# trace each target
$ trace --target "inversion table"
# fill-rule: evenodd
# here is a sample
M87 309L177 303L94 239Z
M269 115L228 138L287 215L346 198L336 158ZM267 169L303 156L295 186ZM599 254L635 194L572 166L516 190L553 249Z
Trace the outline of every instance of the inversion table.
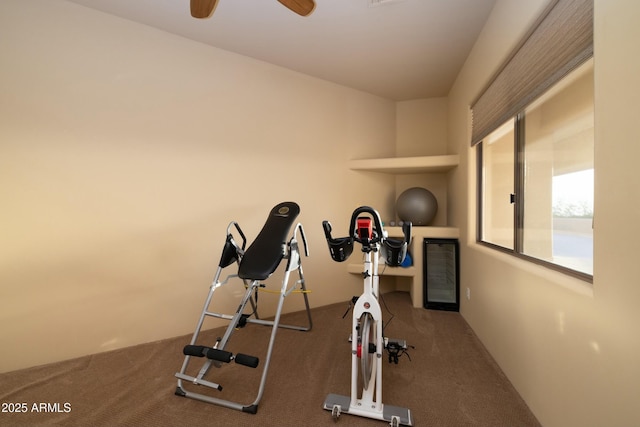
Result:
M300 211L299 206L293 202L284 202L277 205L270 211L267 221L253 243L245 251L246 237L236 222L231 222L227 228L227 234L219 264L190 344L185 346L183 350L185 357L180 371L174 375L179 379L175 394L234 409L253 414L257 413L258 405L263 394L277 329L284 328L308 332L312 327L312 322L306 287L302 269L299 244L297 239L298 231L302 238L306 257L308 252L303 226L299 222L294 227L292 237L287 241L291 229ZM265 359L262 365L262 375L257 395L253 401L247 404L243 404L188 390L187 384L206 387L220 392L223 386L205 378L211 367L220 368L231 362L253 368L257 368L260 362L258 357L240 353L235 354L227 349L231 337L233 332L249 323L271 326L271 334ZM263 320L258 317L257 308L257 291L265 286L262 282L272 275L283 259L287 259L274 320ZM215 291L228 283L231 278L240 278L244 285L245 291L240 303L234 314L230 315L211 311L212 298ZM298 287L304 299L308 321L308 326L280 325L280 321L284 300ZM229 323L223 336L218 338L213 346L200 345L197 340L206 317L226 319ZM187 372L193 358L204 359L204 363L197 374L191 376ZM220 278L223 270L232 265L238 265L237 274L230 274L221 282ZM296 269L300 278L289 287L289 275ZM233 232L238 234L243 241L239 246ZM251 309L249 314L244 313L248 303Z

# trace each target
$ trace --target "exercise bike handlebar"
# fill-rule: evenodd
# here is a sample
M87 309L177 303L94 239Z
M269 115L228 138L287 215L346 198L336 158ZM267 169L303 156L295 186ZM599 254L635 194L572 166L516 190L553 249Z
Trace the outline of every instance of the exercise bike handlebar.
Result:
M351 238L356 241L362 243L358 237L356 232L356 225L359 215L363 213L368 213L372 215L374 222L376 234L369 241L369 243L376 243L387 239L387 233L384 229L378 212L372 208L367 206L363 206L356 209L353 213L350 223L349 236L345 238L333 238L331 234L332 230L331 224L328 220L324 220L322 224L327 241L334 242L339 240ZM402 226L404 240L407 244L411 241L412 224L411 222L405 221Z
M384 229L378 212L374 209L368 206L361 206L353 212L350 223L349 234L347 237L333 238L331 234L332 228L330 222L326 220L323 223L324 233L333 259L338 262L346 260L352 252L354 241L362 244L364 250L374 244L382 244L386 241L386 246L399 248L403 246L406 247L410 243L412 226L411 222L404 222L402 228L404 237L402 241L387 238L387 233ZM371 216L373 220L372 235L362 239L356 229L357 223L362 214L367 214Z
M409 244L411 240L412 228L412 222L408 221L404 221L402 226L404 241L408 244Z
M360 214L365 213L369 213L373 217L374 223L374 231L376 232L369 241L369 243L376 243L386 239L386 233L383 228L379 215L373 208L366 206L358 207L353 213L350 223L349 235L344 238L333 238L331 234L332 228L330 222L326 220L322 222L325 236L328 241L333 242L344 239L351 239L362 243L355 232L356 230L356 223Z
M367 244L373 244L382 242L387 236L383 228L381 219L377 211L369 206L362 206L353 211L350 223L349 235L357 242ZM367 241L363 241L359 237L358 233L356 233L356 229L357 219L364 213L370 214L374 221L373 234Z

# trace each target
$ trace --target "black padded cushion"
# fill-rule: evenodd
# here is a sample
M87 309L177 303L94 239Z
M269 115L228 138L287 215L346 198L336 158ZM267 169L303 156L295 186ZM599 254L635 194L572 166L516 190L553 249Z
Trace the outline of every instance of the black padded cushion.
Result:
M270 212L267 220L262 229L254 241L246 251L240 263L239 268L238 275L241 279L258 280L263 280L269 277L276 269L286 253L286 246L288 234L300 211L299 206L293 202L284 202L275 206Z

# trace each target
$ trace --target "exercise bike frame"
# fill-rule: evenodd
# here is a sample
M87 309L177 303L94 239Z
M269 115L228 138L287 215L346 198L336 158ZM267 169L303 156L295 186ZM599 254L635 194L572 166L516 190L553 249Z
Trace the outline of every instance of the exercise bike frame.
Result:
M349 239L361 244L364 255L363 275L364 283L363 293L354 301L351 337L351 381L350 396L328 394L323 406L327 410L331 410L335 421L342 412L369 418L389 421L391 426L412 425L411 413L409 409L382 404L382 364L385 341L383 334L382 310L378 300L379 296L379 281L378 268L380 251L387 236L377 212L366 205L355 210L351 219ZM338 244L344 247L346 240L331 238L331 227L327 220L322 223L329 245L335 249ZM410 240L411 225L409 222L403 229L405 236L404 243L408 244ZM333 255L339 252L332 250L333 259L340 262L346 259L343 255L338 259ZM359 372L362 373L362 389L359 397ZM374 343L369 343L371 328L374 332ZM366 365L373 359L371 366ZM364 217L360 214L369 215Z

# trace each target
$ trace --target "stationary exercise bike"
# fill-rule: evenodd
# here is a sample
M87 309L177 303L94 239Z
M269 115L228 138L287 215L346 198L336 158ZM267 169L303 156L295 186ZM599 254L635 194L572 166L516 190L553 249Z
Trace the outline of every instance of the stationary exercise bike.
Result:
M332 259L337 262L344 262L352 254L354 242L361 243L364 256L364 291L362 295L353 299L353 314L351 339L351 396L329 394L324 403L324 409L330 410L335 421L344 413L376 419L389 421L392 427L402 425L413 426L410 409L382 404L382 368L383 352L386 348L390 353L389 361L398 361L392 355L397 355L399 349L406 349L406 342L401 340L389 340L383 336L383 324L381 307L378 301L379 288L378 264L381 253L387 265L399 266L404 260L411 237L411 222L403 223L404 240L389 239L376 210L367 206L362 206L353 211L348 237L335 238L331 236L332 227L328 221L323 221L323 226ZM361 378L362 390L358 397L359 374Z

